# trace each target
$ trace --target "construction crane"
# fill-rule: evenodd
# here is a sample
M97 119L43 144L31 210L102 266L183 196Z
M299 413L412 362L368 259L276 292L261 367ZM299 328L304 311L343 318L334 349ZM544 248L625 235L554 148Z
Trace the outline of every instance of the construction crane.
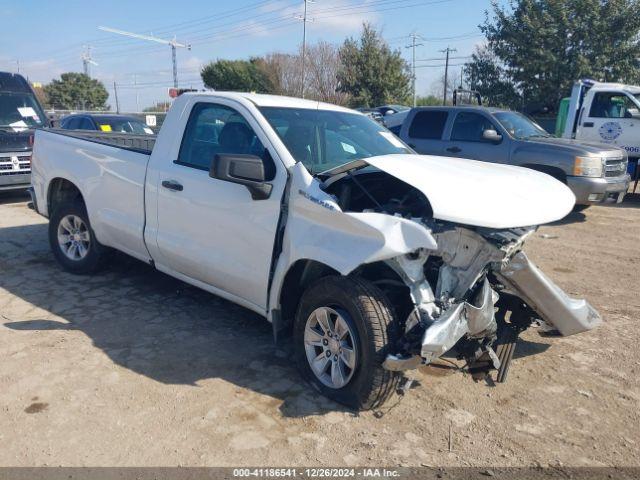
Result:
M177 67L176 52L177 48L186 48L191 51L191 45L177 42L175 37L171 40L163 39L148 35L143 35L111 28L102 26L98 26L100 30L143 40L151 41L171 46L173 71L173 78L174 88L178 88Z

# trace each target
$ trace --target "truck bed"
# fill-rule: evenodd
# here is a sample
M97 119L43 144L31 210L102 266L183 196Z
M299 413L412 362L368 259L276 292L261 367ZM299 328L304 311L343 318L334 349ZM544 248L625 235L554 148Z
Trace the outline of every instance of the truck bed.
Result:
M72 130L55 128L46 130L57 134L78 138L92 142L121 148L143 154L150 155L154 147L157 135L143 134L145 135L123 133L91 131L85 130Z
M101 244L113 247L137 258L146 258L146 249L143 240L145 218L144 205L144 187L147 167L155 138L147 136L53 129L36 129L32 161L32 186L38 202L38 212L49 215L47 202L51 188L50 183L57 179L64 179L80 191L92 221L92 226Z

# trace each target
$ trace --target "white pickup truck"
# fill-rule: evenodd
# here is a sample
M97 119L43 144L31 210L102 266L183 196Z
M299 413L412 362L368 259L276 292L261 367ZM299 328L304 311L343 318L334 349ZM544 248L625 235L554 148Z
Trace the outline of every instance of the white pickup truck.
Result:
M466 360L468 369L481 376L496 368L499 381L504 380L518 334L537 320L565 335L588 331L601 321L599 314L584 300L571 299L528 260L521 248L538 225L563 218L574 206L574 196L566 186L547 175L522 168L433 156L419 156L383 127L363 115L344 108L306 100L250 94L213 92L182 95L174 103L151 150L130 140L99 133L89 136L67 131L36 131L33 159L32 193L36 211L49 218L49 239L54 256L68 272L87 274L102 266L110 248L120 250L168 274L258 312L272 322L275 335L292 331L295 360L305 378L326 396L357 409L376 408L401 386L402 371L432 362L449 351Z

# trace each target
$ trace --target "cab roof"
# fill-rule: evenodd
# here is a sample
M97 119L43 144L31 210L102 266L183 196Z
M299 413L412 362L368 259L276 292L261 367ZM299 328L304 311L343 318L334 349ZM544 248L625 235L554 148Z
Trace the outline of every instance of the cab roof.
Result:
M292 108L311 109L341 111L351 113L359 113L351 109L327 103L293 97L275 95L235 92L211 91L209 92L193 92L185 93L181 96L221 97L238 100L243 99L250 101L259 107L269 107Z
M640 93L640 86L629 85L620 83L605 83L597 82L590 88L595 91L599 91L604 90L604 91L615 90L619 90L629 92L633 94L637 94Z

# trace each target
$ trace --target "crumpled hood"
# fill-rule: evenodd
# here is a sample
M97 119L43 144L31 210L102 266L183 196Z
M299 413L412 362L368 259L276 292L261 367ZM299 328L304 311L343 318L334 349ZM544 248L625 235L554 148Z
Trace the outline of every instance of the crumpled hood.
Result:
M456 158L426 155L387 155L363 159L365 162L393 176L418 189L427 197L433 210L434 218L461 224L493 228L511 228L544 224L558 220L566 216L575 205L575 197L569 188L549 175L524 168Z

